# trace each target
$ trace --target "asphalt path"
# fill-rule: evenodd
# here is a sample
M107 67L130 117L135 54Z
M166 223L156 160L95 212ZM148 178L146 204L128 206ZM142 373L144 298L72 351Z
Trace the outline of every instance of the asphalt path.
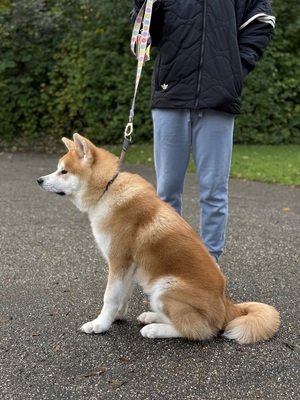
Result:
M84 323L98 315L106 283L107 267L94 242L87 216L81 213L65 198L41 191L36 182L37 177L52 172L56 167L58 156L1 153L0 159L0 399L26 400L31 399L134 399L139 400L190 399L300 399L299 318L300 216L300 189L268 184L235 180L230 180L230 209L226 247L220 265L228 280L227 292L236 302L261 301L274 305L281 313L281 327L275 337L268 341L249 345L241 345L220 337L210 341L200 342L177 339L153 340L142 338L136 317L148 308L147 298L139 288L135 290L126 322L114 324L110 331L102 335L85 335L77 329ZM188 174L185 187L184 218L198 231L199 208L195 174ZM154 184L155 174L151 167L125 165L124 169L139 174Z

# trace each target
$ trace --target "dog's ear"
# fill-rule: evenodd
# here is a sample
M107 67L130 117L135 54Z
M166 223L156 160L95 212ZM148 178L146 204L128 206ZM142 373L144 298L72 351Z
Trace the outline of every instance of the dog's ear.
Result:
M94 160L92 148L93 146L91 142L78 134L79 133L75 133L73 136L76 152L79 158L84 159L84 161L88 163L88 164L92 164L93 160Z
M73 141L67 138L63 137L62 140L65 145L69 151L70 150L72 149L76 146L75 145Z

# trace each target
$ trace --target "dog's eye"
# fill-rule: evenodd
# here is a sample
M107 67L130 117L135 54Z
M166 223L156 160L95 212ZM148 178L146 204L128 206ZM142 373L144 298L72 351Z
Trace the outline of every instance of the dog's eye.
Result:
M69 172L65 170L63 170L62 169L61 174L67 174Z

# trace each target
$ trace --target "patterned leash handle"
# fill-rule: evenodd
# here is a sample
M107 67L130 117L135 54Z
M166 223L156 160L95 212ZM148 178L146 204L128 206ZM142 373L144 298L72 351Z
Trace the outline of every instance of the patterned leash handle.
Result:
M136 96L142 70L144 63L150 59L150 48L151 44L150 31L150 25L154 0L146 0L140 10L137 16L134 26L131 39L131 50L133 54L137 57L137 67L135 87L134 94L130 115L133 120L134 110Z
M134 94L129 116L129 121L125 128L124 133L124 139L120 159L120 163L122 163L125 156L126 151L132 139L134 111L137 92L140 80L142 70L144 63L150 59L150 48L151 44L150 31L150 25L152 13L153 4L156 0L145 0L145 1L138 13L133 29L131 40L131 49L132 53L136 56L137 60L137 68L135 85Z

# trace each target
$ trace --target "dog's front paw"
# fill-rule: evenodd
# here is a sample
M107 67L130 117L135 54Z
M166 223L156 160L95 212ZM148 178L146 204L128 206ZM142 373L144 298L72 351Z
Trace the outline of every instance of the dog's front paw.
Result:
M94 320L86 323L79 329L83 332L89 334L94 333L99 334L97 333L102 333L108 330L109 328L109 326L105 326L104 324L99 321L99 319L96 319Z

